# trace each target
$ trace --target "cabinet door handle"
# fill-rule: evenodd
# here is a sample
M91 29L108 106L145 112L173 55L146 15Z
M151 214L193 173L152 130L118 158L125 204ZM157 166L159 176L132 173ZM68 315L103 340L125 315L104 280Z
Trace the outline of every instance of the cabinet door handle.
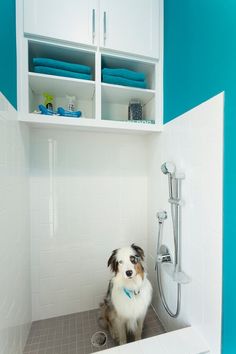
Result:
M106 17L106 11L104 11L103 18L104 33L104 47L106 45L107 33L107 24L106 19L107 15Z
M95 41L95 33L96 35L95 30L95 9L93 9L92 12L92 41L93 45Z

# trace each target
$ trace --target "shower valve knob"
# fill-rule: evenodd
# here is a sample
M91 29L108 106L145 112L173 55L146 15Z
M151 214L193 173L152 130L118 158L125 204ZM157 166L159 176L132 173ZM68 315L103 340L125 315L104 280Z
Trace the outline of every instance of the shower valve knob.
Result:
M171 258L169 253L165 254L158 254L157 257L157 261L158 263L171 262Z
M172 262L171 256L169 250L167 246L163 245L161 245L157 254L157 263L167 263Z

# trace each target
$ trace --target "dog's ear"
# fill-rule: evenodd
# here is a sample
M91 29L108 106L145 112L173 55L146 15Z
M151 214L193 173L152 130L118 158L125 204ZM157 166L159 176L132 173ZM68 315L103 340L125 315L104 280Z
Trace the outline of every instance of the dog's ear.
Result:
M140 257L143 262L144 258L144 252L142 248L134 244L132 244L131 247L133 248L137 255L138 256Z
M112 254L109 259L107 265L114 273L117 273L118 269L118 262L116 258L117 250L118 249L114 250L113 250Z

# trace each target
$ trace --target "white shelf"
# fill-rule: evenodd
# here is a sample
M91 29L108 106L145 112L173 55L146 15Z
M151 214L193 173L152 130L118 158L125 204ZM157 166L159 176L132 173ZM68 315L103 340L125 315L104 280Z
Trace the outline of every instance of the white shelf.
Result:
M77 129L90 131L111 132L136 133L141 134L154 133L159 132L163 129L160 126L152 124L137 123L99 120L84 118L72 118L53 116L48 116L37 114L30 113L20 117L20 121L26 123L32 127L41 128L50 128L54 127L68 129Z
M156 78L157 68L157 63L123 57L123 56L85 51L79 48L75 48L65 47L31 39L27 41L27 48L28 60L25 67L25 81L23 86L28 90L28 95L24 102L20 120L33 127L49 128L80 129L78 130L121 132L145 134L157 132L161 131L162 126L160 116L158 109L159 95L157 92L157 82ZM96 81L84 80L59 76L42 74L33 72L33 68L32 59L35 57L48 57L64 61L75 63L79 60L81 64L91 66L93 78L96 77ZM110 84L101 82L101 69L104 67L125 68L139 72L143 72L146 77L147 84L149 88L147 89ZM80 119L54 116L48 116L32 113L38 111L38 106L44 102L43 93L48 92L54 96L53 105L55 111L60 107L67 107L69 103L65 95L76 96L75 105L75 109L82 111L82 116ZM156 121L156 124L140 123L128 121L128 112L129 102L133 99L139 99L143 107L143 119L147 121Z
M78 96L81 99L92 100L94 95L95 89L95 82L90 80L83 80L50 75L41 74L29 72L28 76L29 78L29 85L33 93L37 95L41 95L45 92L49 92L56 96L65 96L66 94L74 96Z
M105 83L102 83L102 100L105 102L109 102L119 104L128 104L131 99L140 99L143 105L144 105L150 101L155 97L155 90L137 88L118 85L109 84Z

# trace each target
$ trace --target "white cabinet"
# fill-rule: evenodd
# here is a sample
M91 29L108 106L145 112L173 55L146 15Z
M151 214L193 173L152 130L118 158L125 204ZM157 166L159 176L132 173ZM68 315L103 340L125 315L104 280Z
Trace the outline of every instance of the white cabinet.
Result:
M159 0L101 0L100 5L100 45L109 49L146 56L154 57L158 57L159 25Z
M18 61L19 65L18 78L20 92L19 107L24 117L23 121L38 126L63 126L72 128L111 131L125 131L145 133L158 131L162 124L162 58L163 39L162 32L163 0L68 0L60 3L56 0L18 0L23 6L18 6L19 16L19 29L17 33L19 46ZM86 80L68 75L41 73L35 71L33 58L47 58L91 67L91 80ZM142 88L131 82L103 82L103 68L121 68L144 74L147 86ZM41 104L45 105L44 92L49 92L53 97L53 106L55 113L59 107L68 108L68 96L75 96L76 109L82 112L81 118L77 119L55 115L49 116L42 114L38 114ZM138 100L142 108L142 117L138 120L129 120L129 104L132 99ZM24 22L21 18L24 10Z
M24 0L24 32L33 35L82 44L99 46L107 49L139 55L158 58L159 38L159 6L160 0L74 0L70 0L58 2L58 0Z
M98 43L97 33L98 23L98 0L69 0L65 1L51 0L24 0L24 32L38 36L53 38L61 40L89 45L97 45Z

